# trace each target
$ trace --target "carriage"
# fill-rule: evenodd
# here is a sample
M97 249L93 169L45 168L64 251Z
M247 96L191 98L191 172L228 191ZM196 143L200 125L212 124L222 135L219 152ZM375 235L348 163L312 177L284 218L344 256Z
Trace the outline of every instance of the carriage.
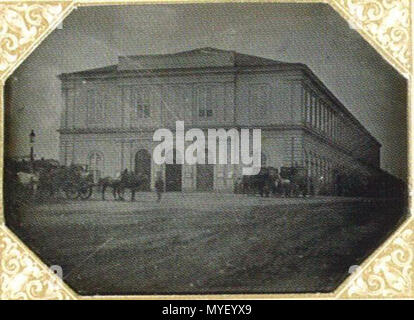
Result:
M260 171L257 175L243 176L240 182L235 188L236 192L242 193L259 194L267 197L271 194L275 195L280 194L286 196L298 196L302 195L305 196L309 193L308 190L311 182L307 175L306 168L297 166L293 167L281 167L280 172L275 168L271 167L262 167Z
M67 181L63 183L62 188L65 194L68 199L74 200L79 198L83 200L86 200L90 198L93 192L94 183L92 174L82 171L78 173L71 175Z
M264 196L268 197L271 193L275 194L276 190L275 189L275 183L277 179L277 169L270 167L261 167L259 174L253 175L243 176L238 186L236 186L237 192L248 194L260 194L263 198Z
M305 196L309 194L308 190L310 186L310 180L307 174L307 171L305 167L297 166L293 166L291 167L280 167L280 175L281 181L287 180L288 182L287 186L281 191L286 195L292 195L297 196L301 195Z
M48 167L44 167L39 170L39 191L43 194L49 193L50 197L56 193L63 192L67 199L74 200L79 198L83 200L89 199L93 192L94 183L92 174L87 172L81 165L70 165L72 166Z

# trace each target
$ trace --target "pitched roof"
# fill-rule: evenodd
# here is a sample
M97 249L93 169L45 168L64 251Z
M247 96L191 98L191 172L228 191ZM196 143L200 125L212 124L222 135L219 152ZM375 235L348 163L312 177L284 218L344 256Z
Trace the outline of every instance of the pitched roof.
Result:
M131 56L120 56L118 64L75 72L69 73L61 73L60 78L67 76L84 76L100 74L115 73L118 71L137 70L150 70L175 69L196 68L219 67L265 66L276 65L294 65L294 63L288 63L251 55L244 54L233 51L223 50L209 47L205 47L187 51L165 54L137 55Z
M67 73L63 73L59 75L59 77L67 75L72 75L85 76L93 74L102 74L112 72L117 70L117 65L112 65L108 66L90 69L75 72Z

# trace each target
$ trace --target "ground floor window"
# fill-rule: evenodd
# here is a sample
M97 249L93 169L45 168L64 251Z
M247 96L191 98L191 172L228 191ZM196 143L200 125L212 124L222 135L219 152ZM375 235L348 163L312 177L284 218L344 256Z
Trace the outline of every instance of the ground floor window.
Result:
M89 155L88 160L88 166L89 170L93 175L93 179L96 184L102 176L103 172L104 159L102 153L98 152L93 152Z

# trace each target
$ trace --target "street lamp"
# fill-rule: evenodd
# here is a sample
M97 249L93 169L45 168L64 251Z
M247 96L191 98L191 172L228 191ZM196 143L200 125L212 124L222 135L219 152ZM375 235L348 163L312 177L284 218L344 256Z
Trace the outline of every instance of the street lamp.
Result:
M31 130L31 132L29 136L30 140L30 160L33 161L34 161L34 145L36 134L35 136L34 130Z

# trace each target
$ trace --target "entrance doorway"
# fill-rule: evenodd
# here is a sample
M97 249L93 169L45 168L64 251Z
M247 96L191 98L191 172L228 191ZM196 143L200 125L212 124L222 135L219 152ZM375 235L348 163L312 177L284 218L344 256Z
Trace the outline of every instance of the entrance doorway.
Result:
M212 191L214 187L214 164L198 164L197 167L197 191Z
M198 192L199 191L212 191L214 188L214 164L210 164L204 163L206 164L197 164L196 187ZM207 148L205 150L205 155L206 163L209 155L209 152Z
M177 156L177 151L174 149L169 152L172 152L173 162L172 164L166 164L165 185L165 190L168 191L182 191L182 165L180 164L176 164Z
M139 149L135 155L135 174L142 176L144 180L144 184L142 186L142 190L149 191L150 191L151 173L151 156L150 154L147 150L143 149Z

